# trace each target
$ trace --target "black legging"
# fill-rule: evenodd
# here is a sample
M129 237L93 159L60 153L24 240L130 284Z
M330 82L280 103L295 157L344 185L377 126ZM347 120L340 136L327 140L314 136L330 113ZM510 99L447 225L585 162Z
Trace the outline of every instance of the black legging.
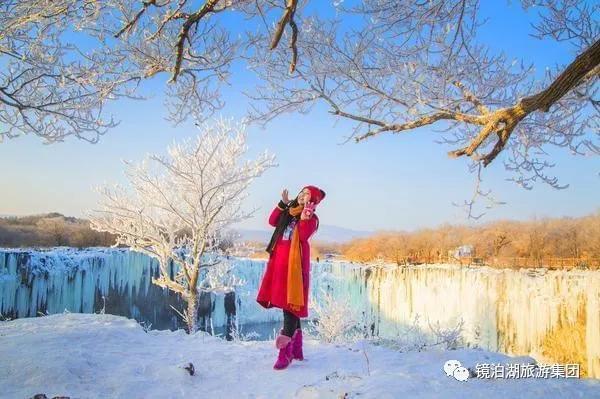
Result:
M288 311L284 309L283 312L284 321L283 324L283 334L290 337L292 336L296 329L300 329L301 327L300 322L300 318Z

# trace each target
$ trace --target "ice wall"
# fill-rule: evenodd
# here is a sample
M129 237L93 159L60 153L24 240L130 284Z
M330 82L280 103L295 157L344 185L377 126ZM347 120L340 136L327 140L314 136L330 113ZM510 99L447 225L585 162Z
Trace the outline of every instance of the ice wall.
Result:
M92 248L79 250L68 248L57 248L49 250L0 250L0 313L6 317L29 317L45 314L59 313L65 311L90 313L99 311L104 307L106 312L134 318L152 324L152 328L173 329L184 327L170 306L181 310L185 308L183 301L174 293L152 284L152 276L157 277L159 272L157 261L142 254L122 249ZM199 313L201 325L220 327L231 317L231 305L228 313L225 308L225 296L206 294L200 297ZM236 299L229 294L228 305Z
M124 250L99 248L82 250L64 248L46 251L28 250L0 250L0 313L17 317L27 317L34 316L41 312L55 313L62 312L66 309L75 312L92 312L99 309L95 301L97 291L102 295L108 295L109 289L113 289L126 296L146 295L151 284L150 275L156 272L158 266L156 262L142 255Z
M484 267L473 268L444 265L401 267L383 265L376 267L340 262L320 262L311 265L311 301L319 301L323 291L348 299L357 316L366 318L376 335L393 337L400 326L411 325L417 316L423 331L429 331L429 325L438 323L443 328L454 327L459 320L464 321L463 335L467 343L476 344L484 348L512 354L540 354L544 340L555 329L576 324L578 312L584 312L585 348L590 376L600 377L600 271L501 270ZM62 248L48 251L26 250L0 250L0 313L10 317L29 317L44 313L100 311L106 299L106 312L134 318L152 323L152 328L182 328L182 323L170 307L184 309L185 305L178 296L151 283L151 276L158 276L158 263L147 256L121 249L98 248L81 250ZM265 261L234 258L234 273L246 282L232 294L226 295L205 294L199 299L200 327L221 327L233 322L239 325L281 321L280 309L264 309L254 300L265 268Z
M450 328L463 321L463 336L466 342L488 349L516 355L531 354L542 360L542 347L549 334L562 327L574 331L578 322L578 313L583 312L585 336L578 346L585 348L589 376L600 377L600 272L580 270L568 271L550 271L543 269L494 269L486 267L463 267L452 265L436 265L405 267L388 266L374 267L345 263L335 263L324 268L324 275L331 274L329 278L317 279L316 286L327 285L334 295L349 297L354 308L366 312L375 325L376 332L381 336L395 336L399 326L411 325L416 318L419 326L424 332L430 331L429 325L439 324L442 328ZM579 339L574 336L568 339Z

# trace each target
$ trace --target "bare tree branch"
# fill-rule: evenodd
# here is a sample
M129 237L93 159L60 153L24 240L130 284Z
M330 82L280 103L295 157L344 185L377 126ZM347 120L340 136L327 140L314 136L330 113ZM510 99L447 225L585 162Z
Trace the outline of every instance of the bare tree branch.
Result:
M573 154L600 154L598 116L600 109L598 78L599 63L597 47L600 36L600 25L596 20L600 6L575 0L522 0L523 7L540 15L533 28L540 37L549 37L572 44L575 52L572 63L550 69L541 77L535 73L535 65L494 52L481 40L477 31L484 21L479 12L479 0L435 0L424 2L409 0L366 0L350 8L338 7L338 18L333 20L317 17L305 18L297 46L302 53L294 75L290 77L282 72L286 64L286 54L280 50L270 55L261 51L250 63L265 83L247 95L253 100L248 119L264 124L283 113L292 112L308 113L318 102L325 104L333 116L351 122L351 138L357 143L384 133L394 134L429 129L439 133L437 141L457 147L449 155L455 157L466 155L486 167L504 152L506 170L516 175L515 181L525 187L538 180L558 189L565 187L554 178L545 174L542 169L552 167L553 163L539 158L549 155L546 146L564 147ZM353 30L343 23L349 17L362 19Z

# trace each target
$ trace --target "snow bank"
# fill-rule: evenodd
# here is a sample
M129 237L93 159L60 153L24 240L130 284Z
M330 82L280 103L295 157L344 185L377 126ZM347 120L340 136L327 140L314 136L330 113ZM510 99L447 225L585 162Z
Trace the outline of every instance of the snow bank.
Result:
M181 330L173 332L152 330L147 333L133 320L106 314L58 314L49 316L0 322L0 398L28 398L37 393L45 393L48 397L63 395L73 398L312 398L486 398L600 398L600 380L556 379L501 379L487 380L472 378L464 382L446 376L442 368L446 360L455 359L473 369L476 363L512 363L506 355L480 350L433 351L413 353L402 353L364 343L349 347L321 343L308 339L305 344L305 362L294 361L288 369L279 372L272 369L276 353L272 342L228 342L201 332L188 336ZM193 377L183 368L190 362L195 365L196 373Z

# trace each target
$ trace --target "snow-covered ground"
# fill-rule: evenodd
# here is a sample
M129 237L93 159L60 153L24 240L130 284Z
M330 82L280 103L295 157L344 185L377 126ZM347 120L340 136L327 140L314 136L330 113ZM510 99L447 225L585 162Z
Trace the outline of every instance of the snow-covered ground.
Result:
M522 360L487 351L470 349L402 353L362 342L349 347L323 343L308 339L305 343L305 361L294 361L288 369L279 372L271 369L277 354L272 342L228 342L201 332L188 336L181 330L175 332L154 330L146 332L134 320L106 314L84 314L68 313L0 322L0 398L28 398L42 392L50 398L59 394L75 398L388 398L483 398L487 399L504 398L600 398L600 380L582 379L471 379L461 382L444 374L443 364L450 359L458 360L466 367L475 368L475 363L517 363ZM197 372L192 377L184 368L191 361Z

